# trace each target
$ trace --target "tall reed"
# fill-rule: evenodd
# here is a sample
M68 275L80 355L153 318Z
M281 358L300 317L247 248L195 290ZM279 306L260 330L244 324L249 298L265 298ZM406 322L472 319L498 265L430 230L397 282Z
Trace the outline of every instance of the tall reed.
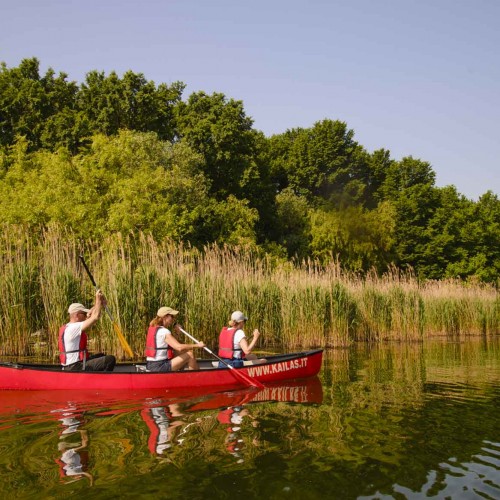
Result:
M257 349L294 349L329 346L346 346L354 341L421 340L440 334L449 338L462 338L469 335L492 335L500 332L500 299L495 287L455 280L420 282L410 273L404 273L394 268L383 275L345 273L337 261L324 268L312 260L299 264L279 263L243 248L209 245L201 250L171 241L158 242L146 234L113 235L102 241L81 241L62 228L53 226L37 232L18 226L4 226L0 241L0 353L16 355L39 353L52 358L57 354L57 330L67 319L67 306L72 302L92 303L94 291L77 257L83 252L97 282L107 297L109 308L138 357L142 356L146 327L160 306L167 305L180 310L179 320L187 331L214 348L221 327L227 322L232 311L238 309L248 315L247 334L257 327L263 332ZM123 353L108 319L103 317L91 333L92 349L111 351L121 357Z

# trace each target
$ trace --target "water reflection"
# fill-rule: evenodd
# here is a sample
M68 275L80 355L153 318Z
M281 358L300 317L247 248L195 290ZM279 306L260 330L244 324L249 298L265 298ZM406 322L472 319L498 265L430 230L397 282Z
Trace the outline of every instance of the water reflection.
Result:
M87 471L89 462L88 450L87 448L89 443L87 430L81 428L83 421L83 415L76 406L70 406L60 410L55 410L54 413L60 413L61 417L59 419L62 428L58 445L58 451L62 454L57 461L59 465L60 475L63 479L69 478L74 481L84 478L89 480L91 486L93 483L93 476Z
M150 435L148 439L148 448L153 455L161 455L176 442L175 435L176 431L185 423L181 418L183 415L178 404L173 404L165 406L157 406L141 410L141 416L150 431Z
M250 498L470 498L500 498L500 433L497 416L500 399L500 341L471 342L453 345L445 342L366 346L327 351L321 378L268 387L216 393L130 393L126 394L84 393L43 393L17 394L10 391L0 394L0 492L5 496L59 498L68 494L98 494L104 497L133 495L141 497L164 495L164 480L167 476L169 498L227 498L238 495ZM67 449L81 457L72 463L61 459ZM64 464L70 468L61 481L59 475L64 469ZM53 462L60 459L61 469Z
M259 424L256 419L252 417L248 409L241 406L232 406L219 411L217 419L223 426L227 432L225 443L226 450L240 463L244 462L244 457L245 441L241 430L242 426L246 424L247 425L250 420L252 426L255 427ZM255 436L252 440L252 445L257 446L258 441Z

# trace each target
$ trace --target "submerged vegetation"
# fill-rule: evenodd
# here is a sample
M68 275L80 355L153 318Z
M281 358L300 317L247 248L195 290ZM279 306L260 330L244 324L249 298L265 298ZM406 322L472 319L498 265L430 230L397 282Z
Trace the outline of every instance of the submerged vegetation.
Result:
M421 341L438 335L462 341L466 336L497 334L500 328L500 299L494 286L482 283L466 283L457 280L421 281L410 273L403 273L394 268L383 274L369 273L364 275L343 271L338 263L332 262L325 266L313 261L305 261L297 267L251 248L208 245L201 250L169 240L159 243L146 233L114 234L102 240L83 240L71 232L53 225L38 232L19 226L4 226L0 240L0 347L1 354L55 357L57 353L57 329L67 318L66 310L70 302L92 302L93 290L77 257L83 252L96 279L107 296L110 308L138 357L142 356L146 326L160 305L167 304L182 311L180 320L186 329L213 346L221 327L234 309L243 309L250 318L248 328L258 327L263 333L259 349L295 349L322 346L345 346L355 341ZM103 317L96 328L101 334L92 336L92 349L123 354L108 318Z

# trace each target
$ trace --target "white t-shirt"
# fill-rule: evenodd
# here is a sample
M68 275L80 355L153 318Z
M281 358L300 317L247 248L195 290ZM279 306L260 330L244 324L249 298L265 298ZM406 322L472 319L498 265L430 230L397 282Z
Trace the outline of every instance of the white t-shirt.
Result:
M167 340L167 336L171 335L171 331L164 327L160 327L156 333L156 348L165 348L169 345ZM153 357L151 356L146 357L147 361L157 361L166 360L168 356L166 349L162 349L156 351L156 356Z
M82 466L80 454L73 449L68 449L63 453L61 457L61 461L65 464L63 468L67 476L72 476L82 474L83 470L83 466Z
M237 359L241 359L243 351L236 349L241 349L240 342L244 337L245 339L245 334L243 330L240 329L235 332L233 342L234 358Z
M155 449L157 454L161 454L167 449L171 447L171 443L169 441L168 428L170 423L164 407L155 407L150 409L154 421L159 431L159 433L156 439L156 447Z
M80 342L82 331L82 326L83 322L75 322L73 323L68 323L65 330L64 335L64 344L66 353L66 363L62 366L67 366L74 363L78 362L80 354L79 352L68 353L68 351L77 351L80 347Z

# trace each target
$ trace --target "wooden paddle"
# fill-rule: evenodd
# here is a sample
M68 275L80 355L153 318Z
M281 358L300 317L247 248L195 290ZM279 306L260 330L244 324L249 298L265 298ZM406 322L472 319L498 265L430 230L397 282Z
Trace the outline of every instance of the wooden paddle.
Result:
M264 388L264 385L257 380L253 379L237 370L231 365L226 362L221 358L214 353L206 346L204 348L207 352L218 360L231 370L231 372L235 377L239 379L247 385L256 387L260 388ZM196 343L200 343L194 337L180 327L180 331Z
M106 312L112 323L114 330L118 337L123 349L130 358L133 358L134 356L133 352L124 335L119 326L112 316L107 304L104 306ZM96 290L99 288L84 259L83 255L80 255L79 257L85 269L87 274Z

